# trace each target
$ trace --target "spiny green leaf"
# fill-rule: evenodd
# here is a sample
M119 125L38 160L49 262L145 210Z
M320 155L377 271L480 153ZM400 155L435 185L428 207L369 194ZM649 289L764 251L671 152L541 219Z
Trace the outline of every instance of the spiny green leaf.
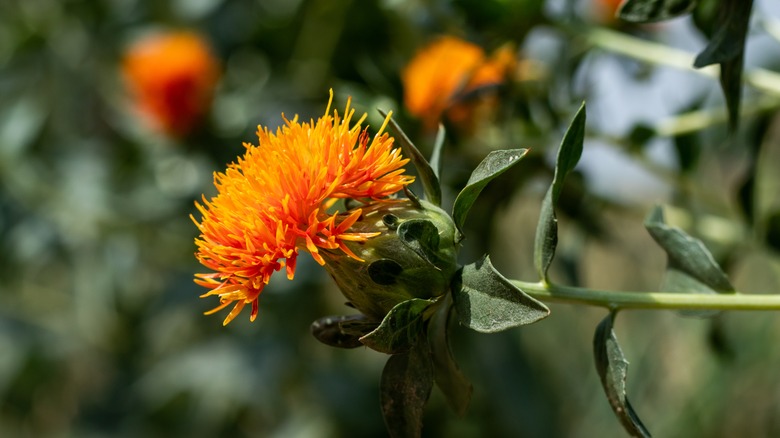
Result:
M721 64L720 82L726 101L729 117L729 123L731 130L736 129L738 123L742 84L742 75L744 60L744 50L749 24L753 0L723 0L719 5L717 17L714 26L715 32L707 47L695 58L694 67L699 68L713 64Z
M696 5L696 0L626 0L621 6L618 12L618 16L623 20L636 23L647 23L668 20L692 11Z
M453 304L451 294L447 294L442 298L443 302L437 304L437 308L429 323L428 333L433 361L435 382L445 396L451 408L460 416L464 415L468 407L473 389L469 382L459 369L450 349L448 338L448 328Z
M437 174L422 154L414 145L397 123L390 117L389 124L396 136L405 155L412 161L418 172L423 188L425 194L426 200L437 206L441 206L441 189ZM379 112L384 118L388 115L380 109Z
M465 187L458 195L454 203L453 210L453 219L458 228L462 230L468 212L480 193L489 182L507 170L518 162L526 155L528 149L515 149L511 150L504 150L492 151L488 155L477 167L471 175Z
M576 166L581 156L583 148L585 129L586 109L584 102L577 112L561 143L558 153L553 181L543 200L535 237L534 252L534 260L537 271L543 280L547 281L547 272L554 256L557 243L557 220L554 209L555 204L560 196L565 178Z
M670 270L680 272L672 274L676 280L670 286L674 292L710 292L733 293L735 290L728 278L714 259L712 255L700 240L693 238L678 228L665 224L661 206L656 206L645 221L645 227L656 242L664 249L668 257L668 266ZM681 275L686 275L696 282L682 280ZM692 290L685 288L695 287L696 283L706 287L699 287Z
M357 314L358 315L330 316L318 319L311 324L311 331L314 337L324 344L335 347L342 348L353 348L364 345L360 342L359 338L376 329L378 322L369 320L365 315Z
M545 305L526 294L503 277L492 265L488 256L484 256L480 261L465 266L461 271L460 282L456 281L453 287L453 297L455 309L462 324L476 331L486 333L493 333L519 326L533 323L549 315L549 310Z
M383 416L388 433L391 438L416 438L421 436L423 411L431 392L433 385L433 366L429 349L424 337L421 337L409 352L392 355L388 360L383 371L380 384L381 402Z
M390 354L400 353L409 350L423 331L423 325L422 312L432 303L427 300L414 298L400 303L391 309L377 328L359 339L363 344L377 351Z
M595 332L593 343L596 367L608 400L613 410L621 422L626 431L632 436L641 437L650 437L650 433L643 424L631 405L626 394L626 383L628 364L618 342L613 329L615 314L611 312L598 326Z

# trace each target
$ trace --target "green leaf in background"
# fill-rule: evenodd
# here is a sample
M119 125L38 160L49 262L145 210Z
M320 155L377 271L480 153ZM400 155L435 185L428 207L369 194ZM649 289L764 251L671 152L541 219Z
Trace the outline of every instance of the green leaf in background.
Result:
M425 194L426 200L437 206L441 206L441 189L437 174L422 154L414 145L401 128L391 117L388 123L394 132L406 157L410 159L416 168ZM379 113L386 118L388 114L379 109Z
M417 340L423 331L423 322L422 315L424 311L432 302L426 300L414 298L400 303L391 309L377 328L359 339L363 344L377 351L389 354L394 354L408 351Z
M460 416L464 416L468 407L473 389L471 384L461 372L453 356L449 345L448 334L448 328L453 304L451 294L446 294L438 304L436 310L429 323L428 334L434 368L434 379L436 384L445 396L451 408Z
M611 312L597 327L593 341L595 364L608 400L613 410L630 436L639 437L651 437L650 433L645 427L631 405L626 394L626 382L628 363L620 347L613 329L615 314Z
M383 416L388 433L391 438L415 438L421 436L423 412L433 386L433 366L429 349L424 337L421 337L409 352L392 355L388 360L381 376L380 389L381 403Z
M735 289L710 252L701 241L690 236L678 228L665 224L661 206L656 206L645 221L645 227L656 242L664 249L668 257L668 265L665 283L667 291L678 292L733 293Z
M715 33L706 48L695 58L694 67L698 68L717 63L721 66L720 82L725 98L729 116L729 125L732 130L738 126L742 84L742 73L744 61L744 50L753 0L724 0L719 4L717 17L714 24Z
M550 311L544 304L529 296L502 276L492 265L488 256L484 256L480 261L465 266L462 270L460 277L460 284L453 285L453 298L455 309L461 324L476 331L484 333L495 333L511 328L533 323L548 316Z
M511 150L499 150L490 152L487 156L477 167L472 173L466 185L456 198L453 207L453 219L458 229L462 230L468 212L480 193L489 182L507 170L518 162L524 157L528 150L526 149L515 149Z
M335 316L322 317L311 324L311 331L314 337L321 342L327 345L340 348L353 348L364 345L359 338L376 329L379 323L370 320L364 315L359 314L355 315Z
M647 23L668 20L692 11L697 3L695 0L626 0L620 7L618 11L618 17L624 20L635 23Z
M49 115L45 105L38 96L30 95L23 95L16 100L5 96L3 105L0 109L0 171L10 171L3 168L15 157L18 157L35 139Z
M441 169L442 167L441 156L446 136L446 132L445 128L443 124L439 124L437 133L431 154L430 165L433 170L434 174L439 178L441 178Z
M543 281L547 281L547 272L554 256L557 243L557 219L554 210L554 206L560 195L565 177L577 164L582 154L585 130L586 110L584 102L577 112L562 141L558 153L553 181L543 201L535 237L534 252L534 260L537 271Z

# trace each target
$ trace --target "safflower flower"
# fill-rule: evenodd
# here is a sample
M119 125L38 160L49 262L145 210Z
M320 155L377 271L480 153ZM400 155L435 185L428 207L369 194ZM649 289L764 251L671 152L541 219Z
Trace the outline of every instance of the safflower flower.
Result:
M142 38L129 47L122 61L122 72L138 110L153 125L165 133L174 137L181 137L190 132L208 111L219 76L219 66L206 41L199 34L188 31L176 31L155 34Z
M333 92L324 116L315 121L301 123L296 116L274 132L258 125L258 145L244 143L246 152L223 173L215 173L214 181L218 194L210 200L204 199L195 205L202 215L200 223L192 217L201 234L195 241L198 249L195 255L201 264L214 272L196 274L195 282L211 290L201 296L218 296L221 304L206 313L210 315L234 303L223 324L227 324L239 314L246 304L251 304L250 320L254 321L258 313L258 299L273 273L285 268L288 279L293 279L298 255L301 250L308 252L321 265L339 253L357 261L363 261L346 243L364 242L379 235L378 231L356 232L349 229L361 218L363 209L357 207L343 214L329 211L339 199L355 199L366 204L393 203L387 197L401 190L415 179L403 173L408 159L403 158L392 137L384 133L389 117L373 138L361 125L365 115L353 123L354 110L348 100L343 117L330 110Z
M433 128L445 115L454 123L461 123L470 119L472 106L462 98L470 93L504 84L508 75L517 67L517 58L511 45L505 45L498 49L488 58L484 50L477 45L452 36L442 36L420 50L407 65L402 72L401 76L404 87L404 100L407 110L413 115L421 119L427 128Z

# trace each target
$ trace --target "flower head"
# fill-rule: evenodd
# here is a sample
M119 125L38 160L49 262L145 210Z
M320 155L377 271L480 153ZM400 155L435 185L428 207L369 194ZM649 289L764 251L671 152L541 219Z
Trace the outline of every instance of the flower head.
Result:
M196 33L182 31L155 34L140 40L131 46L123 59L122 68L127 84L135 99L138 108L150 121L167 134L174 136L181 136L189 132L200 120L208 109L219 74L218 64L205 41Z
M402 72L405 105L411 114L421 118L427 127L434 127L445 113L455 121L462 121L468 114L467 108L458 102L459 97L481 89L503 84L508 74L516 65L517 60L513 49L509 46L501 47L489 59L481 47L452 36L443 36L433 42L419 51Z
M255 320L258 310L258 297L274 272L285 268L289 279L293 278L299 250L307 250L319 264L326 264L321 252L339 252L360 261L345 243L366 241L380 233L351 232L350 227L361 217L362 209L355 209L345 214L328 211L339 198L386 202L388 197L412 182L414 177L405 175L403 166L408 162L382 127L373 139L361 125L366 115L353 123L354 110L348 101L343 118L336 111L330 116L330 102L325 115L316 121L300 123L297 116L273 133L266 128L258 127L259 145L244 144L247 152L222 173L215 173L216 197L196 204L202 216L200 223L194 220L202 235L196 239L198 261L214 273L196 274L196 283L212 290L202 296L219 295L221 304L207 314L236 303L223 324L229 323L246 304L252 304L251 320Z

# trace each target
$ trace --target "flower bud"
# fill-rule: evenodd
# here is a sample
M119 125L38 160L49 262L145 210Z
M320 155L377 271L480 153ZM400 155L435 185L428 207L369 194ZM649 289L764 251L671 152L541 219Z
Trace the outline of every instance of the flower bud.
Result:
M352 252L363 261L350 257L341 251L320 251L321 256L326 260L324 267L334 279L344 295L354 307L370 318L380 320L397 304L412 298L432 298L446 293L457 268L456 226L448 214L441 209L425 201L404 200L396 202L379 202L363 207L361 217L349 228L352 233L380 233L376 236L362 241L344 242Z

